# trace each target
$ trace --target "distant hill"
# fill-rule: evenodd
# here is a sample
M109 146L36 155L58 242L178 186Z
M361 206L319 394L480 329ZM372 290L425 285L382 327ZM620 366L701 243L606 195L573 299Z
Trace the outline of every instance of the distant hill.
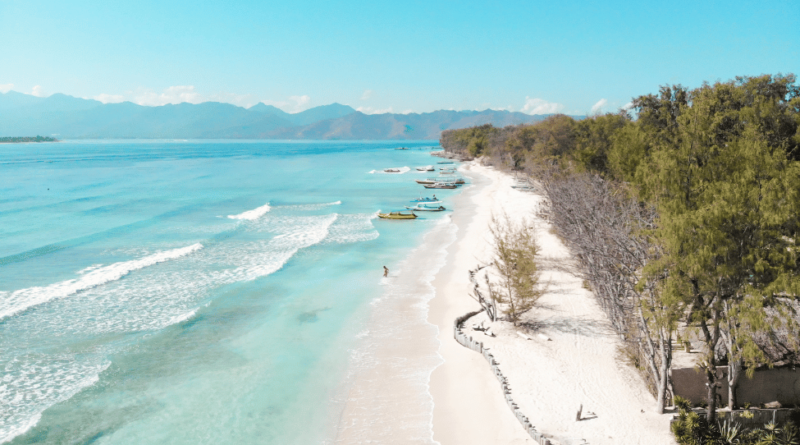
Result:
M541 120L545 116L534 116L518 113L490 110L480 111L453 111L442 110L429 113L391 114L392 113L368 115L358 112L339 118L321 121L306 126L278 129L270 133L270 137L281 139L347 139L360 140L383 139L407 139L411 140L428 139L438 139L441 131L491 123L498 126L526 123Z
M197 104L186 103L153 107L143 106L127 102L110 104L58 94L42 98L11 91L0 95L0 136L45 135L63 139L142 138L199 138L286 139L438 139L441 131L491 123L496 126L514 125L544 119L546 115L528 115L524 113L492 110L476 111L453 111L441 110L429 113L394 114L390 113L369 115L358 112L349 106L336 103L309 109L299 113L287 113L273 106L260 103L248 109L224 103L208 102Z

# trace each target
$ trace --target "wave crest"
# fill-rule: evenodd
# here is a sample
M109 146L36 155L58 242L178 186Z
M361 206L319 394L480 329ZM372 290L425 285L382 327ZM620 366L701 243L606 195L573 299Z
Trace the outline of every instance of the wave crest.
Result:
M251 210L246 211L242 213L235 215L229 215L226 217L230 219L245 220L255 220L259 218L271 210L269 203Z
M186 247L160 252L135 260L114 263L107 266L93 268L89 270L85 268L80 278L68 280L52 284L48 286L26 288L11 292L0 292L0 320L13 315L34 306L59 298L64 298L76 293L120 279L131 272L140 269L187 255L203 248L202 244L197 243Z

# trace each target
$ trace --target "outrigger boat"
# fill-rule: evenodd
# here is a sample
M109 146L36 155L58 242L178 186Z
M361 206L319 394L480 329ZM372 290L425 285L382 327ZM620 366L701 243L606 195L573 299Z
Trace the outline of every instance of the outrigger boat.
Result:
M430 185L428 184L424 184L424 187L428 189L456 189L458 186L454 183L448 183L438 182L437 183Z
M416 170L419 171L435 171L435 168L432 166L423 166L421 167L416 167Z
M443 206L433 206L422 204L418 204L418 205L414 207L410 207L406 206L406 210L407 209L414 211L434 211L432 212L443 211L447 209Z
M378 213L379 218L386 219L415 219L418 217L412 212L407 213L401 212L390 212L388 213Z
M451 183L457 185L461 185L465 184L464 178L446 177L436 177L434 178L420 179L414 180L419 184L426 185L430 185L438 183Z
M440 202L437 198L421 197L414 200L409 201L411 202L424 203L438 203Z

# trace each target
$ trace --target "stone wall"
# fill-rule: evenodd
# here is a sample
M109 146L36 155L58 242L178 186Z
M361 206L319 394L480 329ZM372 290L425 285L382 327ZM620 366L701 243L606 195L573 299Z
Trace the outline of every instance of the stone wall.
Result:
M483 309L468 313L456 319L454 325L454 337L460 344L481 354L489 363L494 374L498 380L505 397L507 404L523 427L532 438L540 445L554 445L542 433L538 432L528 419L522 412L512 398L510 385L507 378L503 375L498 364L493 355L489 352L489 348L484 348L483 343L475 340L463 332L462 327L465 321L483 311Z
M743 374L739 379L736 395L740 405L748 403L754 406L776 401L780 402L782 406L787 407L800 405L800 373L793 365L779 368L756 370L752 379ZM706 384L708 380L702 372L695 368L678 368L670 370L674 393L689 400L696 405L706 401ZM717 374L723 384L717 391L721 406L726 406L728 402L727 382L728 366L719 366L717 370Z

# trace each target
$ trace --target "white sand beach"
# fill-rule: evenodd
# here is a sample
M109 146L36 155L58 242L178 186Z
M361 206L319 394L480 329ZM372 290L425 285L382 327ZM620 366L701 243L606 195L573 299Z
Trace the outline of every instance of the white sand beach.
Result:
M571 261L569 251L551 231L548 223L535 215L535 209L543 198L535 193L516 191L511 186L515 181L508 175L472 162L461 168L477 182L490 181L476 194L468 197L476 210L466 225L460 220L458 239L450 249L446 265L435 279L436 297L432 300L429 321L439 327L440 352L445 362L432 373L431 388L434 404L433 427L435 440L444 445L533 443L506 405L497 381L483 357L453 340L452 327L455 318L480 306L468 296L469 287L468 270L491 260L488 228L492 214L506 213L514 220L526 218L535 224L542 257L542 282L547 284L547 291L535 309L526 315L525 320L537 324L538 330L529 333L530 340L523 339L509 322L495 322L491 327L498 337L492 338L469 328L473 323L489 322L484 313L470 319L463 331L489 347L509 381L514 399L538 430L560 444L609 444L644 445L675 444L669 429L670 414L655 414L655 402L634 370L622 364L617 352L619 341L590 292L583 288L581 279L568 272ZM576 413L583 404L583 420L576 422Z

